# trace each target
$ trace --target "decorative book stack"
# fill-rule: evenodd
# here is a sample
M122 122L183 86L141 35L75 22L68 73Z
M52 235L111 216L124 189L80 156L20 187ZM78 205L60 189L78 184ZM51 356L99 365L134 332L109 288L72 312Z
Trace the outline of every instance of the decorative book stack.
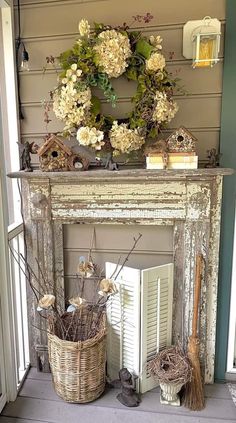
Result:
M169 135L169 137L165 140L157 140L147 152L146 155L146 169L198 169L198 157L196 154L196 143L197 139L183 126L182 126Z
M198 168L198 156L193 152L183 152L167 153L166 155L162 153L153 153L155 152L147 154L149 155L146 158L146 168L149 169L166 169L164 168L171 169L194 169Z

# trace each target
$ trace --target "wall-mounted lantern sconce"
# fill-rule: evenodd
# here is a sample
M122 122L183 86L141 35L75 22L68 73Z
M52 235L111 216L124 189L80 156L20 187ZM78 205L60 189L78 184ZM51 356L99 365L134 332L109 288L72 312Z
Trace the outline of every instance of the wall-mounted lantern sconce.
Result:
M193 58L193 68L200 67L211 67L216 64L219 60L218 56L220 47L221 25L220 21L217 19L212 19L207 15L203 20L189 21L184 25L183 34L183 56L188 59Z

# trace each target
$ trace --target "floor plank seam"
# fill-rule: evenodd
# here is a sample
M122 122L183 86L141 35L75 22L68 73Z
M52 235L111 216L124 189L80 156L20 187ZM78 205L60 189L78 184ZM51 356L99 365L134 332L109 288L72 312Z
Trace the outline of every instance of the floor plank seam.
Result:
M26 421L27 419L30 423L30 421L34 422L43 423L54 423L54 422L46 420L38 420L37 418L31 419L33 418L18 417L7 415L1 415L0 413L0 423L1 421L1 417L6 418L16 419L20 421L24 420Z
M37 396L30 396L23 394L20 392L19 391L18 397L34 399L56 401L54 402L59 402L64 401L58 397L58 399L49 398L45 398ZM207 396L204 398L208 399L219 400L228 401L232 402L232 400L229 396L229 398L221 397ZM157 393L149 392L149 395L155 395L160 393ZM97 406L94 402L93 406ZM105 405L104 407L106 407Z
M159 410L158 411L146 410L139 409L139 407L136 408L131 410L127 407L118 407L106 405L106 406L102 405L88 404L83 404L69 403L65 402L64 404L65 406L70 405L78 405L78 406L82 405L83 409L86 405L89 407L93 407L102 409L106 409L118 411L136 412L150 414L155 415L162 414L160 415L174 416L191 417L191 418L195 417L199 419L206 419L215 420L217 423L217 420L222 420L226 422L236 422L236 418L235 420L229 419L222 417L218 418L214 416L200 415L195 413L199 413L189 410L185 408L183 409L183 413L177 414L175 413L175 409L173 409L173 412L169 411ZM38 398L26 397L22 397L25 399L29 399L34 400L38 399L42 401L49 402L49 401L56 402L61 402L61 401L50 399L50 400ZM17 418L18 417L12 416L6 416L9 417L13 417ZM46 421L46 423L52 423L47 421Z

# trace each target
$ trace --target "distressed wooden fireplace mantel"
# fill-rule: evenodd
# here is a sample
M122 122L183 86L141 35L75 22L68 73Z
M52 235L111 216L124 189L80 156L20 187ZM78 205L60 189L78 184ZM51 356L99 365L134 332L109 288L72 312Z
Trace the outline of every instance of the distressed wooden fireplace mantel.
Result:
M22 188L23 208L27 246L27 259L37 272L35 258L37 257L46 277L64 289L63 272L63 224L81 223L90 224L118 224L173 225L173 238L174 252L173 256L174 268L173 333L173 343L180 339L185 347L191 331L195 258L197 252L202 252L205 259L205 269L202 288L199 330L201 341L201 357L206 383L213 383L214 376L218 263L222 185L223 176L233 174L231 169L216 168L214 169L182 170L123 170L112 172L101 170L82 172L59 172L51 173L36 171L31 173L19 172L11 173L9 177L22 179ZM31 362L35 365L35 355L34 348L36 344L46 344L46 334L29 325L31 350ZM32 300L29 305L29 320L36 326L40 325L39 318L36 313L32 295L29 291Z

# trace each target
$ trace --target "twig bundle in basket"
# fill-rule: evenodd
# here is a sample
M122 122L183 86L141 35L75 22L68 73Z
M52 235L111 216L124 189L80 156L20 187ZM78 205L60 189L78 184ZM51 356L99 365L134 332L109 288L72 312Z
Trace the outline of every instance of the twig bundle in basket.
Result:
M37 328L48 332L48 338L49 360L55 389L58 395L66 401L81 403L93 401L101 395L105 387L106 345L106 310L110 297L117 292L115 281L137 244L142 235L134 239L133 246L125 258L119 269L119 265L109 279L102 278L102 272L93 261L91 254L92 247L95 236L94 231L87 260L83 257L80 257L76 276L80 282L81 289L76 296L65 301L64 292L59 289L55 289L55 283L46 279L39 263L36 258L37 271L34 270L24 257L13 249L11 251L21 270L25 275L35 297L38 314L47 321L46 329ZM93 279L96 284L96 290L92 303L84 297L84 287L86 278ZM67 308L65 313L65 304Z
M100 305L92 305L86 304L77 309L73 312L66 312L61 315L59 319L54 316L49 319L49 329L50 333L56 335L58 338L72 342L76 342L83 341L90 339L97 335L99 331L101 324L101 320L103 319L105 311L106 311L105 304Z
M191 367L188 359L180 347L176 346L171 346L173 347L166 348L157 354L153 360L149 362L148 367L151 373L158 381L162 383L181 384L185 384L190 380L191 376Z

